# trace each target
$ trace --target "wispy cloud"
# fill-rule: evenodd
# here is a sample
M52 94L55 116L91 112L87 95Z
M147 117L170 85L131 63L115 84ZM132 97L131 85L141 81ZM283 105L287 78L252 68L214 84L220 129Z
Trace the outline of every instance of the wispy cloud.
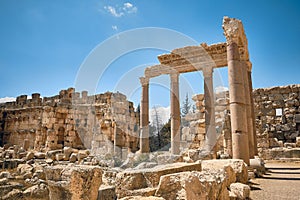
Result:
M157 106L155 108L158 115L160 119L163 124L168 122L168 121L170 117L170 106L167 107ZM156 112L155 114L155 112L154 108L151 108L150 111L149 120L152 125Z
M0 98L0 103L11 102L16 100L16 98L12 97L3 97L5 98Z
M228 87L220 86L219 86L215 88L215 92L217 93L221 93L227 91L229 91Z
M121 17L126 15L127 14L137 13L138 9L138 8L131 3L127 2L120 6L118 5L113 6L109 5L108 6L104 6L104 9L113 16L116 17Z
M118 27L115 25L113 25L112 28L113 30L118 31Z

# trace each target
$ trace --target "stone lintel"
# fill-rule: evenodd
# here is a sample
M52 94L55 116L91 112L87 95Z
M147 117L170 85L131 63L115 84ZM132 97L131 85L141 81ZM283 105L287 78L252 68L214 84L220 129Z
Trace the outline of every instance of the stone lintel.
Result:
M152 66L146 68L145 73L145 77L150 78L156 77L165 74L169 74L175 71L178 73L185 73L204 70L208 67L216 68L225 67L227 66L227 43L220 43L208 45L206 43L203 43L199 46L189 46L173 50L171 53L158 56L159 64ZM239 51L241 59L249 62L249 66L251 66L251 62L249 61L247 52L243 46L239 46Z

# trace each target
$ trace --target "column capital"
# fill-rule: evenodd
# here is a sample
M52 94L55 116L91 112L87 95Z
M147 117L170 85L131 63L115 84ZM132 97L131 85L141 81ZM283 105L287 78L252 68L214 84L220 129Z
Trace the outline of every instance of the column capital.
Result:
M203 75L205 77L212 77L213 71L213 67L206 67L202 69Z
M240 44L242 44L243 45L245 41L243 41L245 37L244 29L241 21L237 19L233 18L230 18L226 16L223 19L223 23L222 27L224 31L224 35L226 38L228 46L229 45L233 43Z
M149 84L149 78L144 77L140 77L140 82L142 86L145 86Z

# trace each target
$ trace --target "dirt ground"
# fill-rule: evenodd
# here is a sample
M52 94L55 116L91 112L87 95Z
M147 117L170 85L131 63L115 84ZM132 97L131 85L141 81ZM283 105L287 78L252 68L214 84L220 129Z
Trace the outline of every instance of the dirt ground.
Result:
M300 200L300 162L280 162L270 161L266 163L267 172L262 178L258 178L251 180L252 184L250 197L254 200Z

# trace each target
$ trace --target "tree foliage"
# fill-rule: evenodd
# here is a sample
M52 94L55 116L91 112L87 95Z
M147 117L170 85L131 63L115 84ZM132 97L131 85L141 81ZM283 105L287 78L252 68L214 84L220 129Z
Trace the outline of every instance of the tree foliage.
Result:
M187 115L191 110L192 106L189 99L188 94L187 92L185 99L182 104L181 110L181 114L183 117Z
M171 130L170 126L170 119L168 123L164 124L163 124L160 113L159 114L158 107L154 106L152 109L152 116L153 122L149 125L150 141L150 149L151 151L164 150L168 150L169 145L170 141Z

